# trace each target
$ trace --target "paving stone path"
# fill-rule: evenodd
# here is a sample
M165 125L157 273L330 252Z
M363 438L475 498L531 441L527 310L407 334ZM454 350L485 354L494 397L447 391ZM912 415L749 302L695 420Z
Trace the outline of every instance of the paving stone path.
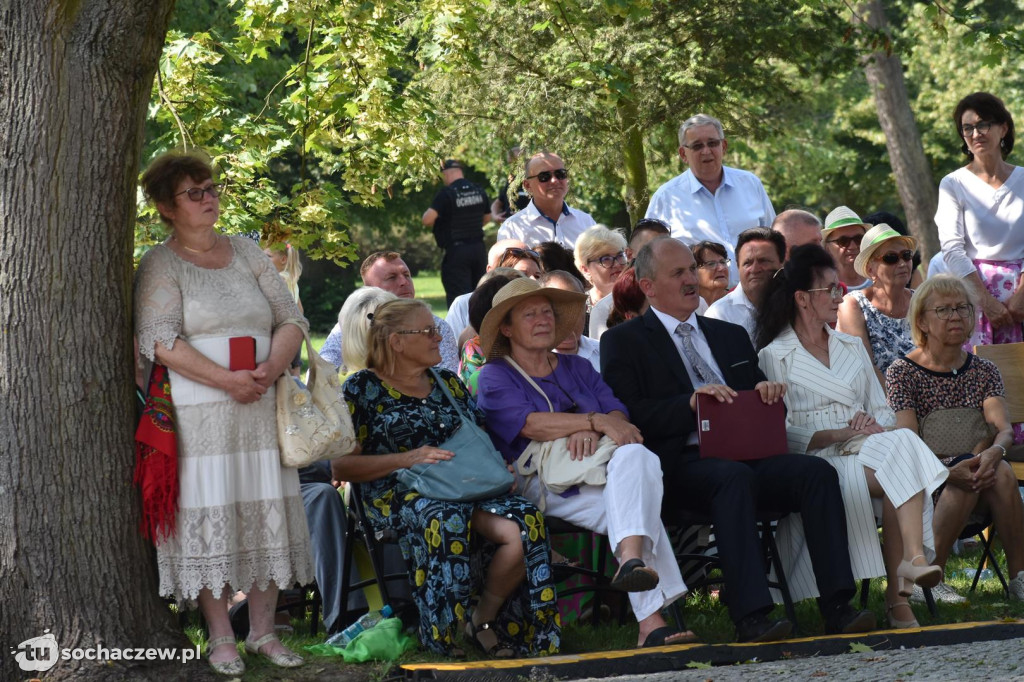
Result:
M600 682L701 682L708 681L723 682L783 680L787 682L816 682L820 680L841 680L845 682L868 682L901 680L905 682L962 680L1007 681L1013 680L1024 681L1024 638L998 641L985 641L962 644L808 658L632 676L604 678ZM592 679L584 682L599 682Z

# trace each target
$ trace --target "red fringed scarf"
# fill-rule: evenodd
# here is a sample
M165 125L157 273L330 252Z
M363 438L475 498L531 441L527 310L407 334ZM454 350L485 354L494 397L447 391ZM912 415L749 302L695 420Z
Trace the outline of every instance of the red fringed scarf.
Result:
M179 485L177 470L177 444L169 378L166 366L155 364L151 376L142 416L136 432L136 465L134 483L140 487L143 505L140 533L157 544L161 535L166 538L175 536L175 518L178 507Z

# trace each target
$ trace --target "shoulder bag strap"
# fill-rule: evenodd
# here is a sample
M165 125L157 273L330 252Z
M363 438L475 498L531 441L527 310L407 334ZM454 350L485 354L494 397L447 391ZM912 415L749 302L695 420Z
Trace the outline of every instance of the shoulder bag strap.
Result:
M553 406L549 398L540 386L513 360L511 356L504 356L503 359L522 375L529 384L534 388L543 396L549 407L549 412L554 412Z
M429 370L435 379L435 380L448 400L456 410L464 421L467 417L451 393L443 378L432 366Z

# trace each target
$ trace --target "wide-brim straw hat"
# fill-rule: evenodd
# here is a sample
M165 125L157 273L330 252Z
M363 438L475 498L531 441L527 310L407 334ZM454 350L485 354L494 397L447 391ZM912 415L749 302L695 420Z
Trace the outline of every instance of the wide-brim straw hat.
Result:
M485 316L479 331L481 349L487 358L502 357L510 353L509 339L500 332L500 325L510 311L523 300L537 296L544 296L549 300L554 310L556 323L551 348L555 347L574 331L585 311L586 301L586 294L548 287L543 287L533 278L519 278L507 283L495 294L491 308Z
M823 238L826 238L829 232L839 228L850 226L859 226L867 230L871 229L872 225L866 223L852 210L845 206L839 206L829 213L826 217L822 231Z
M916 251L917 247L916 239L900 233L886 223L880 223L867 231L861 240L860 251L855 260L854 265L855 271L863 277L869 277L866 266L875 253L888 241L894 239L901 240L911 251Z

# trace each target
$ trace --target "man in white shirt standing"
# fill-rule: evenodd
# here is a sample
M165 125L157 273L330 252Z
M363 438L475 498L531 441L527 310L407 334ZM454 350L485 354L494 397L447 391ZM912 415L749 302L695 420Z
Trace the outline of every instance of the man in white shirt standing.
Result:
M741 232L752 227L768 227L777 215L759 178L751 172L723 166L723 157L728 145L721 122L715 118L704 114L698 114L683 122L679 130L679 154L690 168L663 185L652 195L645 217L662 219L672 226L672 236L689 245L704 240L725 244L730 253L730 283L738 282L737 259L732 247Z
M764 293L776 272L781 268L786 254L786 241L780 232L766 228L752 228L740 234L735 250L738 258L740 284L728 294L711 305L705 313L707 317L734 323L743 327L753 343L757 310Z
M522 186L532 198L529 204L502 223L497 236L499 240L512 239L519 240L532 247L546 241L555 241L570 249L574 248L576 240L582 232L596 223L588 213L569 207L565 200L569 187L568 172L562 159L554 153L540 152L532 156L526 163L526 176Z

